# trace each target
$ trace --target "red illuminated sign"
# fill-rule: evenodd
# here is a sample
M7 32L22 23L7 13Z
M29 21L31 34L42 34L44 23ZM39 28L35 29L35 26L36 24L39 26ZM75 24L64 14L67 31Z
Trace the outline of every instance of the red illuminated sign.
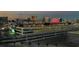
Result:
M50 23L53 24L59 24L60 22L60 18L52 18Z

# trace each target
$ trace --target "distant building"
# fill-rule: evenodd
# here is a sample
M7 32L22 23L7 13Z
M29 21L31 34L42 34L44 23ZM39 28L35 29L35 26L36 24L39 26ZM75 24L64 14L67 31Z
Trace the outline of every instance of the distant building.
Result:
M45 16L43 19L44 26L45 25L49 25L50 23L50 17L49 16Z
M79 23L79 19L76 19L76 23Z
M0 24L7 24L8 22L8 17L0 17Z
M37 16L31 16L32 21L35 22L37 20Z

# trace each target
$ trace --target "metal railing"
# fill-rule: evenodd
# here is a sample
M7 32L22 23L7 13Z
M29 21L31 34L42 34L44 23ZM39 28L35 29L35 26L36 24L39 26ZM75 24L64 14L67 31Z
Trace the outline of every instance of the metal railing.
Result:
M65 41L66 41L67 36L67 32L45 32L43 33L34 33L21 36L12 37L0 38L0 44L14 43L19 42L23 42L27 43L32 42L39 42L43 40L46 41L46 44L53 43L58 43L56 42L61 43Z

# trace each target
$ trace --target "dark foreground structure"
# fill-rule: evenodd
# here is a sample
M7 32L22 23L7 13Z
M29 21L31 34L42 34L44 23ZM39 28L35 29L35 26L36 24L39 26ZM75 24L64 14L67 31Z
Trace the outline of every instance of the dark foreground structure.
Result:
M3 47L78 47L79 45L79 35L77 34L70 33L70 32L63 31L61 32L51 32L37 33L33 33L25 35L21 36L23 35L19 36L21 35L13 36L8 36L0 37L0 46Z
M68 35L67 32L63 31L64 32L51 32L37 33L28 34L26 35L20 36L16 35L18 36L12 36L14 37L6 36L8 37L5 36L1 38L0 39L0 46L5 47L57 47L55 46L62 47L67 47L65 46L69 47L67 46L77 46L73 44L73 45L72 44L72 42L70 42L66 39L68 39Z

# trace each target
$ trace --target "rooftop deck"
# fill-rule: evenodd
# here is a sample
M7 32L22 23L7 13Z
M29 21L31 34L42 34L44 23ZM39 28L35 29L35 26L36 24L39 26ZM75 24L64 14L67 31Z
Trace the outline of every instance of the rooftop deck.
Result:
M73 40L76 38L70 39L70 37L72 37L70 34L72 30L72 34L74 30L75 31L79 30L79 28L71 25L68 26L53 26L45 27L47 26L43 27L18 27L16 28L21 28L27 30L27 29L31 29L35 31L32 33L27 33L26 35L22 35L10 36L4 36L0 38L0 45L8 44L8 46L18 46L16 45L14 44L20 42L19 43L21 44L19 46L23 46L21 45L26 46L31 46L34 41L38 47L39 45L44 46L40 44L45 44L45 46L49 46L47 45L52 44L51 46L54 46L52 45L57 46L60 44L62 46L76 46L79 44L76 45L72 42L74 42L78 41L76 42L79 43L79 41L76 40L76 41ZM14 45L10 45L13 43ZM69 45L70 44L72 45Z

